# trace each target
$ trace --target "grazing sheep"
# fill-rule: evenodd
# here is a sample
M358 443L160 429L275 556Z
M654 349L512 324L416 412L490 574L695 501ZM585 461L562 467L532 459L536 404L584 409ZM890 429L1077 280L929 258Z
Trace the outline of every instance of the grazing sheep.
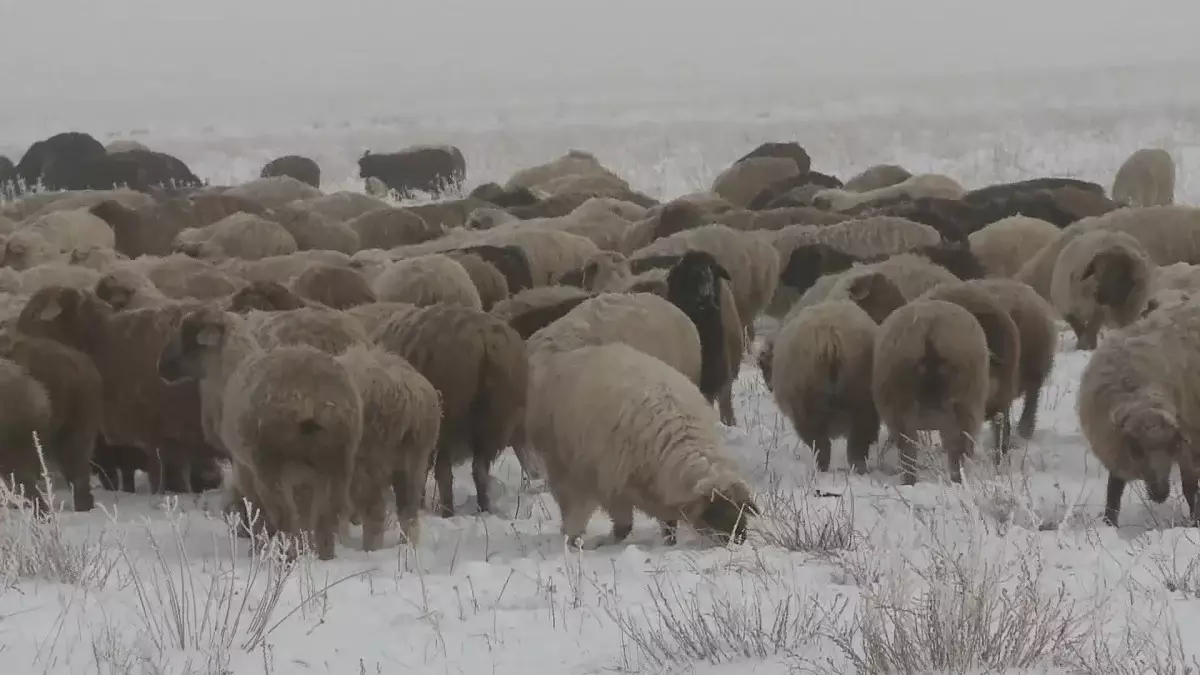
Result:
M346 225L357 234L361 249L390 249L401 246L423 243L441 237L446 231L439 225L426 223L419 215L407 209L386 206L363 214L347 222Z
M471 197L466 198L424 203L407 206L408 210L422 218L429 226L440 227L447 230L466 226L471 213L480 208L487 208L491 206L489 202Z
M373 282L373 289L379 301L405 302L422 307L435 304L452 304L477 309L481 308L480 296L466 269L459 263L447 256L438 253L399 260L393 263Z
M765 308L774 293L779 280L780 257L768 241L749 233L743 233L721 225L706 225L699 228L677 233L658 240L637 252L630 258L631 264L638 259L662 255L681 255L692 250L703 251L713 256L719 265L726 270L732 279L731 283L740 320L748 337L747 346L754 340L754 320Z
M914 200L923 197L934 197L948 199L959 199L965 192L964 188L951 178L938 174L921 174L912 176L897 184L865 192L855 192L845 188L831 188L818 193L813 198L813 205L819 208L836 211L845 211L864 204L885 202L899 198Z
M331 308L340 310L364 304L376 302L376 296L365 279L352 268L343 266L324 264L316 264L309 267L292 281L289 288L293 293L312 301L318 302Z
M142 192L149 192L156 188L185 188L203 186L202 182L183 161L169 154L145 150L128 150L89 158L72 169L70 178L64 181L66 190L108 190L123 187Z
M217 450L207 443L200 420L199 390L193 385L172 387L162 381L157 372L157 355L177 328L187 308L175 306L116 312L90 291L49 286L34 293L17 319L16 329L27 335L51 339L86 354L100 373L104 388L103 435L111 445L139 447L146 455L153 491L186 492L198 488L190 483L194 463L200 459L214 457Z
M792 250L781 270L779 284L766 312L770 316L781 319L796 301L823 276L840 273L851 268L859 259L824 243L804 243Z
M330 222L324 216L294 203L272 210L271 219L279 223L295 240L299 251L318 250L335 251L348 255L352 255L362 248L358 233L346 224Z
M1052 304L1076 333L1078 348L1095 349L1100 328L1105 325L1121 327L1133 322L1140 316L1150 291L1154 267L1145 248L1132 236L1123 232L1098 230L1080 234L1063 247L1054 268L1050 292Z
M509 295L534 287L529 258L520 246L512 245L493 246L494 245L472 245L454 249L457 252L476 255L495 267L505 277Z
M293 209L304 210L333 223L341 223L351 220L371 211L377 210L389 206L386 202L361 193L348 191L341 191L329 194L324 194L311 198L293 202L283 207Z
M618 176L603 166L593 154L580 150L572 149L563 155L547 163L523 169L514 173L504 186L505 191L512 192L521 188L535 189L554 180L571 176L598 176L620 180Z
M112 228L114 235L114 249L133 259L143 255L167 256L171 253L173 239L185 229L202 225L195 207L188 199L171 198L157 201L144 208L131 208L114 199L104 200L90 207L89 212L104 221Z
M923 430L938 430L947 455L951 481L960 483L962 457L970 453L985 417L989 383L987 342L983 329L972 314L954 303L938 300L918 300L896 309L879 327L874 348L872 396L881 418L898 443L905 486L916 483L916 433Z
M243 260L259 260L266 257L288 255L298 250L295 238L279 223L261 217L239 212L208 226L183 230L175 238L173 245L174 250L196 258L237 258Z
M1067 188L1099 195L1103 195L1105 191L1103 186L1097 183L1074 178L1060 177L1042 177L1006 183L999 183L968 191L962 198L963 202L979 205L999 199L1002 200L1018 194L1025 194L1048 190L1057 190Z
M1057 349L1058 335L1053 308L1027 284L1008 279L984 279L964 282L986 292L1011 316L1020 336L1019 392L1023 397L1022 413L1018 425L1018 434L1026 440L1032 437L1036 427L1036 419L1041 392L1049 378Z
M628 255L639 249L649 245L659 239L681 232L698 228L706 223L706 209L694 202L681 198L664 204L657 208L651 210L640 220L627 229L621 243L620 250Z
M513 295L508 299L498 303L489 311L492 315L510 325L523 339L527 339L535 333L570 312L574 307L596 294L573 286L545 286L525 290Z
M257 343L265 348L281 346L306 345L335 356L356 345L370 344L371 340L361 322L343 312L324 308L302 308L277 312L252 312L246 315L248 330Z
M530 206L538 203L539 198L527 187L506 188L494 182L489 182L478 186L470 192L469 196L486 201L502 209L519 206Z
M115 245L115 236L111 227L103 220L84 209L54 211L38 217L22 225L9 236L8 244L10 251L14 242L25 234L35 234L43 238L59 252L64 253L92 248L102 248L113 249ZM6 260L5 265L16 266Z
M773 235L773 242L782 260L786 259L793 249L804 243L823 243L860 258L882 255L892 255L901 253L918 246L932 246L941 242L941 237L935 228L901 218L888 216L873 216L824 226L795 225L783 228Z
M90 358L81 352L51 340L28 336L11 329L0 333L0 358L18 364L44 388L49 397L50 413L47 423L39 428L40 439L48 461L59 468L72 487L74 511L90 511L94 506L91 484L93 449L103 421L103 384L100 374Z
M243 212L253 215L268 216L273 209L284 208L289 201L282 201L296 195L289 188L297 188L304 191L313 189L304 184L289 178L277 177L264 181L265 185L245 184L237 187L246 189L238 193L231 194L227 191L202 191L191 194L186 198L194 212L197 221L194 226L210 225L238 212ZM270 209L251 197L255 194L256 188L266 193L277 188L282 194L276 199L268 199L273 203L282 200L280 204Z
M383 325L372 336L379 345L405 359L438 390L442 403L442 420L434 471L440 499L440 514L450 517L454 512L452 467L470 458L479 512L491 511L489 477L491 465L502 450L509 445L514 431L523 418L528 388L529 364L524 342L516 332L500 320L479 310L453 305L434 305L394 318Z
M613 208L612 204L620 201L608 198L593 197L565 216L525 221L525 226L559 230L579 235L590 240L600 249L611 251L623 250L623 243L632 222Z
M72 190L71 184L75 181L78 168L89 160L107 155L107 151L102 144L89 134L78 132L64 132L36 142L29 147L16 166L16 171L22 183L24 190L31 190L40 184L45 191Z
M233 199L255 203L262 209L275 209L298 200L313 199L322 196L321 190L289 176L276 176L249 181L224 190L221 199Z
M590 259L582 268L566 273L556 280L558 284L577 286L589 290L597 292L615 291L625 287L632 276L629 261L623 254L613 251L602 251Z
M254 281L239 289L227 298L223 304L227 311L242 314L253 310L269 312L294 310L312 306L312 303L281 284L273 281Z
M1091 450L1109 472L1104 520L1115 527L1118 523L1121 501L1127 481L1144 480L1150 500L1162 504L1170 494L1170 478L1173 467L1179 465L1183 494L1193 521L1200 521L1200 508L1197 504L1197 470L1189 442L1198 432L1191 407L1196 399L1195 383L1200 376L1196 366L1200 345L1196 342L1200 321L1193 306L1157 321L1148 319L1115 334L1097 347L1080 376L1077 410L1081 429Z
M792 159L796 164L801 174L809 174L811 167L811 159L805 148L795 141L785 142L764 142L736 161L740 162L757 157L779 157Z
M407 303L387 302L375 302L354 307L344 311L344 314L352 318L358 322L368 336L373 336L381 325L393 319L406 315L419 308Z
M1011 216L989 224L969 236L969 246L987 271L989 276L1011 278L1044 247L1061 236L1061 230L1053 224L1043 220L1022 216Z
M479 255L455 250L451 250L444 255L461 265L470 277L480 297L481 307L484 311L490 311L495 304L509 297L509 291L507 281L502 273L493 265L485 260Z
M470 213L462 227L471 230L489 230L505 224L511 224L521 221L517 217L497 207L485 207L476 209Z
M527 227L520 227L512 229L500 229L488 231L479 243L500 247L514 246L522 250L529 264L532 286L550 285L554 279L574 269L579 269L600 250L593 242L585 237L563 231L545 230Z
M424 498L426 481L434 459L442 414L438 394L434 387L404 359L375 347L355 346L336 358L347 369L363 400L363 429L350 486L351 513L361 518L363 526L362 550L371 551L381 548L387 511L384 498L389 485L393 489L399 523L406 540L414 544L419 542L419 511Z
M864 204L846 213L855 217L861 217L869 215L884 215L903 218L928 225L938 231L945 243L966 245L969 235L981 229L991 221L983 211L958 199L930 197L920 197L914 200L907 200L883 204Z
M893 186L904 182L914 175L899 165L889 164L881 164L870 167L846 181L842 188L848 192L865 193Z
M25 498L31 500L40 511L45 506L44 498L38 484L42 471L39 457L33 436L35 432L42 436L50 424L52 409L49 395L45 387L22 366L5 358L0 358L0 446L4 449L0 454L0 483L11 476L13 483L10 489L22 492ZM90 480L90 470L85 481Z
M859 275L879 272L892 281L904 297L911 300L917 297L938 285L958 282L960 279L943 267L935 264L922 256L906 253L889 257L885 260L857 267L841 276L838 283L843 285L849 283Z
M279 176L288 176L319 189L321 173L320 167L312 158L296 155L286 155L267 162L263 167L260 173L260 178L269 178Z
M945 243L928 246L920 246L907 251L904 255L924 259L932 264L942 268L956 277L963 280L984 278L988 273L980 260L964 241L963 245L949 244ZM881 262L892 256L877 256L867 259L863 262Z
M831 439L847 436L847 453L851 467L857 473L865 473L869 446L877 440L880 421L871 396L873 350L878 326L859 306L847 300L833 300L807 307L793 316L780 330L775 339L771 367L771 388L779 408L791 421L798 435L815 450L818 471L828 471L831 457Z
M581 548L586 526L597 505L605 509L613 520L611 542L622 542L632 530L634 508L659 520L667 544L674 544L678 521L683 520L723 541L744 541L748 518L760 514L734 462L724 454L713 411L693 383L671 366L628 345L615 343L540 356L540 385L531 389L527 424L528 438L545 464L549 488L563 515L562 531L570 545Z
M997 451L1006 455L1010 447L1011 427L1010 409L1020 390L1020 358L1021 350L1020 333L1011 315L985 290L965 282L939 285L918 299L943 300L961 306L974 316L983 330L989 353L988 366L989 380L987 401L985 411L988 419L992 419Z
M738 207L744 208L764 189L775 183L800 175L804 173L796 164L795 160L789 157L758 156L750 158L744 158L734 163L714 179L711 191Z
M368 149L358 161L360 179L377 178L388 188L396 192L402 200L414 197L414 191L422 191L436 198L448 190L461 191L466 174L465 158L459 148L449 145L423 145L409 147L394 153L371 153Z
M1122 164L1115 175L1112 191L1112 199L1122 206L1164 206L1173 204L1176 178L1175 162L1167 150L1156 148L1143 148L1132 153Z
M312 534L319 559L335 558L335 538L346 505L354 461L363 433L363 400L349 371L332 356L308 346L259 348L243 328L240 319L213 307L189 312L157 357L157 369L164 382L197 382L204 395L204 416L209 433L215 433L233 461L234 493L263 510L269 530L290 535Z
M163 295L150 279L134 269L126 268L119 268L111 271L99 279L93 289L95 295L117 311L133 310L164 306L178 302Z

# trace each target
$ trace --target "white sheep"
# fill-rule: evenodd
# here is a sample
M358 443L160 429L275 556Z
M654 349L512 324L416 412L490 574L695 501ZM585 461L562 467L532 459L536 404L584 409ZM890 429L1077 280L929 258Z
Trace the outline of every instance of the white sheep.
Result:
M548 285L563 274L581 267L601 250L588 238L568 232L552 230L545 230L523 226L503 227L479 233L476 241L470 242L500 247L507 246L516 246L524 252L528 261L534 286ZM459 243L451 247L460 247Z
M238 212L205 227L185 229L177 234L172 244L173 250L201 258L238 258L244 260L257 260L271 256L287 255L298 250L295 238L280 224L262 217L242 212Z
M439 254L430 254L396 261L384 270L373 282L372 289L379 301L408 303L419 306L426 306L439 303L459 305L481 310L481 301L478 291L466 269L458 262L447 256Z
M557 179L570 176L604 176L620 179L615 174L603 166L593 154L580 150L572 149L563 155L549 162L517 171L509 179L505 185L506 190L514 190L519 188L538 189L543 185Z
M968 238L970 248L986 268L990 276L1011 278L1044 247L1061 236L1061 230L1051 223L1040 219L1017 215L996 221L970 234Z
M693 383L671 366L628 345L615 343L539 356L540 363L531 367L542 372L537 386L531 386L527 422L528 438L546 466L548 486L563 515L562 531L571 545L579 547L588 522L597 505L605 509L613 520L612 542L624 541L632 529L635 508L659 520L667 543L673 543L678 522L683 520L724 540L744 541L748 519L760 513L735 463L724 452L715 414Z
M1158 148L1143 148L1132 153L1122 164L1115 175L1112 190L1112 198L1116 203L1127 206L1163 206L1173 204L1176 178L1176 167L1173 159L1168 151Z
M225 190L224 194L237 198L250 200L268 209L273 209L298 200L318 198L323 194L319 189L289 176L274 176L276 177L260 178L243 183Z
M847 180L843 186L845 191L861 193L868 192L898 184L911 178L913 174L899 165L891 164L880 164L871 166Z
M1051 281L1051 303L1076 333L1079 349L1095 349L1100 327L1107 325L1120 328L1139 318L1149 295L1154 267L1145 248L1132 235L1117 231L1097 230L1081 234L1064 246L1055 265Z
M50 212L22 224L8 237L4 261L7 266L20 267L18 261L23 260L24 266L28 267L55 259L52 252L69 255L72 251L96 248L115 249L115 235L109 224L86 210L75 209ZM16 249L20 245L30 250L23 256L18 255ZM45 245L36 239L44 239Z
M950 199L959 199L965 192L963 186L949 177L939 174L918 174L892 185L863 192L854 192L847 189L830 188L816 193L812 200L813 205L824 209L836 211L845 211L864 204L901 199L912 201L924 197Z

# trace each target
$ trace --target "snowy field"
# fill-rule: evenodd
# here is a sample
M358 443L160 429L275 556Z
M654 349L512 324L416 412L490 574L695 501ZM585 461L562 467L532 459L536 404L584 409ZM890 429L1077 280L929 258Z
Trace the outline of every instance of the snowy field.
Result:
M563 550L557 506L537 485L522 485L518 462L507 452L493 470L495 515L476 516L468 467L456 474L458 517L422 516L422 545L400 549L394 528L383 551L362 554L355 527L329 563L306 558L293 565L249 552L220 519L221 494L178 497L97 493L98 510L36 524L9 508L0 517L0 673L211 675L403 673L560 675L610 672L781 673L1072 672L1116 674L1200 672L1200 534L1186 523L1179 493L1162 506L1145 501L1140 487L1128 491L1119 530L1100 524L1106 475L1085 447L1074 409L1078 377L1087 359L1065 332L1054 375L1043 398L1036 437L997 468L980 453L959 486L945 482L936 453L915 487L900 487L895 450L871 455L869 476L849 476L842 443L835 444L833 472L822 475L775 405L749 357L735 391L738 426L723 431L768 512L746 545L715 548L685 534L674 549L660 544L655 524L641 518L625 546L578 553ZM184 159L198 175L222 184L254 178L264 161L287 152L311 155L324 169L325 190L362 189L353 164L365 148L383 150L426 141L456 143L467 156L469 187L550 159L574 147L591 151L639 190L664 199L708 187L716 172L763 140L797 139L813 156L813 168L844 177L880 161L950 175L969 187L1042 175L1078 176L1109 185L1119 163L1139 146L1165 146L1179 162L1179 200L1200 203L1200 76L1193 66L960 79L874 88L826 85L800 90L745 85L745 90L665 92L656 100L569 101L492 110L460 106L443 113L366 119L333 116L281 124L82 126L102 141L127 136ZM29 142L54 131L28 121L0 132L0 152L16 160ZM607 519L598 512L588 534L607 532Z

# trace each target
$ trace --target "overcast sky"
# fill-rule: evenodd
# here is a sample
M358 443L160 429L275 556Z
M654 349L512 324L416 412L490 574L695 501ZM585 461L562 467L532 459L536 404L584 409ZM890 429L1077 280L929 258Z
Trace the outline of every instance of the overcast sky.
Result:
M652 90L672 81L721 82L738 79L800 80L818 76L1019 69L1048 64L1062 67L1200 58L1200 43L1194 39L1200 8L1198 0L685 0L55 0L0 0L0 61L5 71L0 88L0 123L19 124L38 118L75 122L100 113L155 114L183 104L227 119L270 102L318 108L332 103L398 106L407 101L458 98L468 92L595 93L615 88Z

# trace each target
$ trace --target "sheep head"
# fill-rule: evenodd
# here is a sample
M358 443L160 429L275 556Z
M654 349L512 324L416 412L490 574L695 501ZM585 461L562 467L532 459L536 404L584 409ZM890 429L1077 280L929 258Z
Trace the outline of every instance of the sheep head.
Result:
M822 243L801 244L794 249L780 275L780 284L793 288L799 293L804 293L822 276L840 272L850 269L856 261L855 257Z
M849 283L847 289L847 296L854 302L878 324L883 322L893 311L906 304L906 300L896 285L885 274L874 272L859 276Z
M308 306L302 298L277 282L259 280L251 283L233 294L228 301L226 309L236 313L243 314L252 310L267 311L280 311L298 309Z
M716 260L712 255L706 252L693 250L681 255L666 277L667 298L686 312L694 308L719 308L719 279L730 280L730 275Z
M745 541L749 519L761 515L761 511L754 502L747 487L739 482L722 489L715 489L703 497L701 502L696 508L698 514L690 514L688 519L698 531L714 538L723 544L731 542L740 544Z
M1097 303L1103 306L1116 307L1125 303L1133 292L1138 277L1136 261L1126 252L1119 250L1098 252L1085 268L1081 276L1081 280L1094 286L1094 296Z
M54 340L88 354L94 351L91 347L95 335L112 314L112 309L92 292L61 286L51 286L40 289L32 295L17 319L17 328L25 334Z
M131 280L115 273L109 273L99 280L95 288L96 296L117 311L128 309L139 289Z
M206 370L206 362L210 356L219 355L223 347L230 327L223 311L214 307L205 307L193 311L184 316L178 328L161 352L158 363L159 376L169 384L201 378Z
M704 224L704 213L698 204L685 200L676 200L663 205L658 215L655 231L655 238L662 238L680 232L698 228Z
M1115 406L1111 413L1112 426L1120 436L1122 446L1128 454L1130 466L1138 472L1146 483L1149 497L1157 503L1163 503L1169 494L1169 480L1172 468L1188 442L1181 429L1173 407L1161 392L1143 392L1142 396Z

